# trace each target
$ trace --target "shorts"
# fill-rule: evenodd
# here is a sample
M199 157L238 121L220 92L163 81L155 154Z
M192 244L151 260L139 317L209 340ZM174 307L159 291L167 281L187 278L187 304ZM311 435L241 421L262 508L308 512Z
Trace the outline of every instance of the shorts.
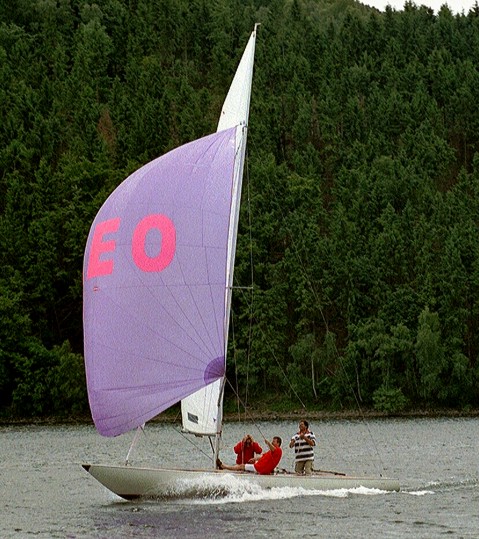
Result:
M245 471L247 472L254 473L258 473L254 465L255 464L245 464Z

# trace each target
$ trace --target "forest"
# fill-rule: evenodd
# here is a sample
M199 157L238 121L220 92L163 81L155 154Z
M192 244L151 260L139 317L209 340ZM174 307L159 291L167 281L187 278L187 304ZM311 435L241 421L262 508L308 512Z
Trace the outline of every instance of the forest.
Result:
M286 409L344 410L356 407L392 414L421 409L474 410L479 403L479 7L456 16L444 5L437 14L427 7L406 1L402 10L377 11L354 0L18 0L0 3L0 366L0 417L76 416L88 413L83 354L82 313L82 263L89 228L102 203L120 182L140 166L177 146L215 131L222 104L243 49L255 23L259 24L237 254L229 348L227 402Z

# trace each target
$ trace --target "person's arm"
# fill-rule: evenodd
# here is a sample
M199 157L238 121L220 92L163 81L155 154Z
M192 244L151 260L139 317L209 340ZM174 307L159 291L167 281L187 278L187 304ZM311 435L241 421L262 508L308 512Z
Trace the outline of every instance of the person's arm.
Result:
M253 447L253 449L254 453L259 454L263 453L262 452L262 447L257 443L259 442L254 442Z
M264 440L267 445L272 453L275 451L276 447L270 442L266 439Z
M314 439L311 439L311 437L304 434L301 434L300 437L302 439L311 447L315 445L315 443Z
M295 442L295 437L293 437L290 442L289 447L292 448L294 446Z
M235 454L240 454L242 450L242 448L243 442L241 441L235 445L233 449L234 449Z

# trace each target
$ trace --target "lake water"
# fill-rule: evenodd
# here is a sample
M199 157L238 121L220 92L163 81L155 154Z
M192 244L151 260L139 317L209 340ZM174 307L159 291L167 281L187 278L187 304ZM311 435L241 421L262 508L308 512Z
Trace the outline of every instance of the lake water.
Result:
M298 489L281 489L266 491L244 487L239 481L227 496L197 500L126 502L110 493L80 467L81 462L120 463L124 461L132 435L109 439L100 437L92 426L0 426L0 538L210 538L270 537L373 538L479 538L479 418L449 419L426 419L311 422L311 427L318 439L315 468L370 474L382 474L400 479L402 490L396 494L370 490L305 492ZM135 449L132 464L171 466L207 466L210 453L205 441L185 438L174 425L155 424L148 428ZM293 468L293 452L286 444L298 426L296 421L226 424L222 457L225 462L234 462L232 447L248 430L260 443L264 437L283 436L285 453L280 467ZM198 456L192 445L200 445Z

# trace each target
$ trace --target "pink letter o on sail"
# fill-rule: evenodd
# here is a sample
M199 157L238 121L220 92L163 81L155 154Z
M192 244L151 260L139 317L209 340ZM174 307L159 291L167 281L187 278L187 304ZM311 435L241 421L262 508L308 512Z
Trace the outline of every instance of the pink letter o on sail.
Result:
M140 270L147 272L159 272L165 269L171 262L174 256L176 247L176 233L173 221L164 215L157 214L155 215L150 215L141 220L135 229L132 241L132 256L135 263ZM146 254L145 249L146 236L151 229L157 229L160 233L162 238L160 253L155 257L151 257Z

